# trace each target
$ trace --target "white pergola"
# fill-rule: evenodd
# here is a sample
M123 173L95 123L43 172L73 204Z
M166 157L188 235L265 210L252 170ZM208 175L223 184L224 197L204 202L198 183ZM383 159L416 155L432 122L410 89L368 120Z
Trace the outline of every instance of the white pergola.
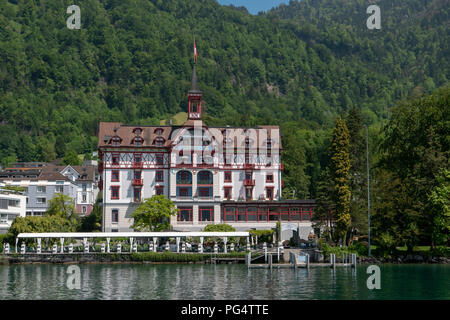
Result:
M99 238L106 238L107 245L106 246L105 251L109 253L110 251L110 240L116 238L130 238L130 253L133 249L133 240L141 238L149 238L153 240L152 248L155 253L157 249L157 243L159 238L176 238L177 253L180 249L180 242L181 238L191 238L196 237L200 238L200 244L198 248L199 253L203 253L203 246L204 238L212 238L210 237L222 238L225 245L224 248L224 252L227 253L227 241L229 237L247 237L247 248L249 249L250 245L249 232L104 232L68 233L62 232L64 233L20 233L16 239L16 253L17 251L17 245L20 239L36 239L38 243L37 253L41 252L40 248L42 239L48 239L53 238L60 239L61 246L60 253L64 253L64 239L83 239L83 243L85 248L85 252L89 252L88 239ZM68 253L72 253L70 248Z

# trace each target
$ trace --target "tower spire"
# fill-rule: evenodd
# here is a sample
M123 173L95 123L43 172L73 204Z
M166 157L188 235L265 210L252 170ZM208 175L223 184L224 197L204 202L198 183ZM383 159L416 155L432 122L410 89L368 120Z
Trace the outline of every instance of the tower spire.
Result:
M191 87L187 94L188 98L188 119L201 119L201 105L203 92L199 89L198 84L198 79L196 71L197 51L195 40L194 37L194 60L192 78L191 83Z

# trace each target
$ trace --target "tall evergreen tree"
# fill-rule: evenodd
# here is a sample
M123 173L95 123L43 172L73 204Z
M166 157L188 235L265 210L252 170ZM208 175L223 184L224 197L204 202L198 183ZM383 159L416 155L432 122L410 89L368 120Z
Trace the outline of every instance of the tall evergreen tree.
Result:
M349 153L349 132L344 120L342 118L338 118L335 125L332 142L330 149L331 162L330 163L331 174L334 184L333 199L335 203L335 207L334 220L336 224L336 235L338 240L342 240L343 245L347 243L347 233L351 224L350 207L350 197L351 195L349 183L350 160Z
M367 231L367 217L365 207L366 202L365 198L367 194L366 187L366 179L367 175L366 171L365 138L363 123L363 119L359 108L355 106L350 109L346 117L346 123L349 133L349 153L351 168L350 166L349 182L351 194L351 203L350 207L351 223L351 235L357 231Z

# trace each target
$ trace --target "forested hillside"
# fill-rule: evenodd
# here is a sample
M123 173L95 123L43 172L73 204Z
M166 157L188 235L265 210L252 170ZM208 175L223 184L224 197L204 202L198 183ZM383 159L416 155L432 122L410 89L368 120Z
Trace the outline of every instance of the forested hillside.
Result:
M13 161L48 161L74 152L84 154L95 150L97 143L96 132L99 121L119 121L138 124L156 124L187 108L185 94L189 87L193 57L192 49L194 34L199 54L197 70L206 105L206 124L238 125L279 124L283 130L286 191L296 190L296 197L315 197L316 182L324 165L331 132L336 117L356 107L360 110L363 120L375 133L389 114L389 107L410 96L420 96L448 83L449 67L449 0L384 0L376 2L382 7L382 30L366 29L366 1L359 0L309 1L294 2L258 16L253 16L241 10L220 6L215 0L76 0L81 9L82 30L70 30L66 28L67 6L74 4L72 0L2 0L0 5L0 160L4 166Z

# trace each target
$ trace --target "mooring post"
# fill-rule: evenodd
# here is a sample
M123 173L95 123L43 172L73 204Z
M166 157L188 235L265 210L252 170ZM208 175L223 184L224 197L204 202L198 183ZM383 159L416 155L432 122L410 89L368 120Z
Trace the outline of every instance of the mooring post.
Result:
M156 252L157 252L157 243L158 239L157 237L153 237L153 251Z
M203 245L204 237L200 237L200 243L198 247L198 251L199 253L203 253Z
M64 253L64 238L60 238L61 248L60 253Z
M23 241L21 244L21 254L25 254L26 250L25 244Z
M223 237L224 247L224 253L227 253L227 242L228 238L227 237Z
M250 245L250 241L248 236L247 239L247 243L246 241L247 247L247 251L251 251Z
M330 256L330 263L332 268L335 269L336 258L335 254L331 253Z
M307 269L309 269L310 263L310 255L308 254L306 254L306 265Z
M263 244L264 255L265 257L265 262L267 262L267 244L265 241Z
M272 262L273 258L273 255L269 255L269 267L272 272L272 268L273 260Z
M37 238L37 253L40 254L41 254L41 249L42 251L41 246L41 238Z
M73 243L70 243L68 249L68 251L71 255L73 252Z
M248 268L250 268L251 260L251 254L250 252L246 254L246 264Z
M107 253L110 253L110 238L108 238L110 237L106 238L107 242Z
M356 268L357 260L356 254L353 253L352 256L352 267L355 268Z
M180 237L176 237L176 252L179 253L180 247Z

